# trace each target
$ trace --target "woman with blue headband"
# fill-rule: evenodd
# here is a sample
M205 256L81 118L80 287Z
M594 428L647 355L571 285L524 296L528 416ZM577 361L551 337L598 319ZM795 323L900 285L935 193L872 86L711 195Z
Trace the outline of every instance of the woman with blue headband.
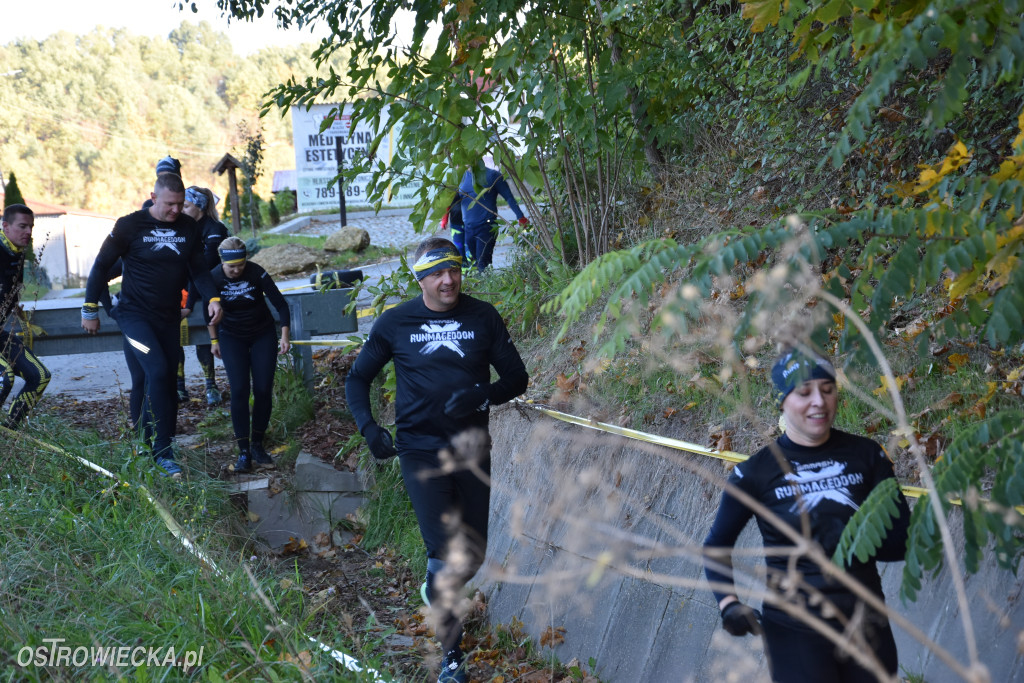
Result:
M220 324L209 326L213 354L223 361L229 382L232 426L240 454L233 468L236 473L246 473L256 469L275 467L273 461L265 449L264 438L271 417L273 382L278 356L290 351L290 315L287 303L268 273L260 265L248 261L244 242L236 237L229 237L222 242L219 249L221 263L210 271L220 296L224 313ZM277 336L273 319L266 303L267 298L277 311L281 329L280 342ZM251 437L250 432L250 392L252 396Z
M824 567L798 551L790 537L761 513L757 513L731 491L743 492L772 513L793 532L806 537L831 558L845 526L876 486L896 475L886 452L874 441L833 428L838 406L836 374L832 364L820 355L787 348L771 368L774 397L784 419L784 433L776 441L733 469L715 520L704 544L706 575L719 606L724 630L734 636L763 633L772 680L778 683L874 683L879 671L895 676L899 665L894 638L886 615L874 609L834 577L837 567ZM768 588L761 613L741 602L734 587L732 548L751 516L755 518L764 543ZM877 563L904 559L910 508L900 492L898 504L900 515L875 555L864 562L855 561L844 571L884 603ZM866 654L874 663L874 672L852 659L850 650ZM849 645L843 650L821 631L830 630Z

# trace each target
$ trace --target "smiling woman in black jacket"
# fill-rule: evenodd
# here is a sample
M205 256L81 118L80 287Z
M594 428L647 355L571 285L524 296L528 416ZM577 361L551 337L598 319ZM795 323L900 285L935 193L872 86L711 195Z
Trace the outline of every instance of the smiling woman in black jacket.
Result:
M770 520L755 512L727 489L704 545L706 574L721 611L723 626L731 635L764 634L772 680L785 683L874 682L878 678L847 655L811 624L807 616L840 634L856 649L872 654L885 671L894 675L898 669L896 646L887 617L869 607L811 558L795 554L792 539ZM832 428L839 402L834 367L820 356L787 349L774 364L771 375L785 423L785 434L734 469L729 479L730 486L759 502L794 532L808 537L829 556L834 553L845 525L876 486L895 475L892 464L882 447L873 441ZM761 614L739 601L734 588L731 555L733 546L750 517L755 517L764 542L769 591ZM905 498L899 494L899 517L875 556L848 568L846 572L884 602L876 561L903 560L910 511ZM863 608L863 621L853 618Z

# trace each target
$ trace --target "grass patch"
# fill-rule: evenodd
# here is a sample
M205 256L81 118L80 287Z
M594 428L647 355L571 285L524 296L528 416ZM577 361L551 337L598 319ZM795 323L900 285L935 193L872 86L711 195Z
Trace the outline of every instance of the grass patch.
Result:
M398 460L394 458L380 465L373 464L368 451L363 454L363 468L373 468L373 481L369 493L370 499L362 510L360 522L365 525L365 533L361 544L370 552L386 547L393 549L407 564L415 576L423 576L426 571L426 553L412 506L404 485Z
M64 456L30 442L4 438L3 450L17 460L19 467L5 467L0 490L0 508L6 523L0 527L0 616L0 645L8 655L0 661L0 673L6 679L28 680L132 676L139 679L198 677L204 679L361 680L343 673L303 637L309 614L303 592L275 577L259 560L240 562L253 554L225 485L190 471L180 483L156 477L148 459L133 459L127 447L102 443L95 434L69 432L54 421L46 422L37 434L69 454L88 458L118 472L126 483L120 486ZM157 668L148 663L99 669L77 661L55 666L20 665L16 653L45 646L48 638L62 638L60 645L68 648L113 647L174 647L178 657L202 649L202 663L191 668ZM224 572L213 572L179 544L154 508L136 487L144 484ZM337 647L352 645L333 641L345 626L330 615L320 613L318 635Z

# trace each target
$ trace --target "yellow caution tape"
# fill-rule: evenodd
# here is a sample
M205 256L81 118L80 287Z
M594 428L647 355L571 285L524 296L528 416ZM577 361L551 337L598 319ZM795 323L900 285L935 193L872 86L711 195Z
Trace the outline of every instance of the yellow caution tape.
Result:
M722 451L711 449L695 444L672 438L655 435L606 423L561 412L535 404L517 399L517 403L531 408L556 419L588 428L615 434L625 437L709 457L736 463L746 461L751 456L731 451ZM901 484L901 489L907 497L919 498L929 491L926 488ZM956 505L962 505L962 500L957 498L947 501ZM1024 515L1024 506L1017 506L1017 511Z
M349 340L291 340L289 344L293 345L324 346L356 346L360 343Z

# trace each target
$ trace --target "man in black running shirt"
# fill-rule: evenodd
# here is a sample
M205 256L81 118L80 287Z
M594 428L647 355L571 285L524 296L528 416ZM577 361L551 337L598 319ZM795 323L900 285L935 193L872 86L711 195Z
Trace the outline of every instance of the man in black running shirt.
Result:
M221 314L220 304L204 259L200 232L194 220L182 213L185 189L179 176L168 173L158 176L152 196L153 203L150 207L120 218L102 245L88 279L81 326L91 335L99 331L98 300L106 285L108 271L118 258L122 258L122 284L117 319L126 342L145 373L145 404L149 407L141 421L152 423L153 456L158 467L171 476L180 475L180 468L175 461L172 447L177 415L175 381L179 343L180 293L187 283L190 274L205 300L212 320L219 321Z
M488 429L489 406L505 403L526 390L528 379L526 369L499 313L492 305L461 293L462 258L452 241L434 237L424 240L415 251L413 270L423 294L383 313L375 323L346 380L346 395L349 407L374 457L381 461L398 453L403 479L413 505L427 551L428 569L423 599L435 610L438 636L444 652L440 681L460 683L467 680L461 649L461 623L453 611L461 589L481 565L486 549L489 507L490 439ZM396 440L373 419L369 395L371 383L387 362L393 360L396 374ZM448 562L449 568L440 579L447 591L435 591L435 579ZM498 381L491 383L491 366L497 371Z

